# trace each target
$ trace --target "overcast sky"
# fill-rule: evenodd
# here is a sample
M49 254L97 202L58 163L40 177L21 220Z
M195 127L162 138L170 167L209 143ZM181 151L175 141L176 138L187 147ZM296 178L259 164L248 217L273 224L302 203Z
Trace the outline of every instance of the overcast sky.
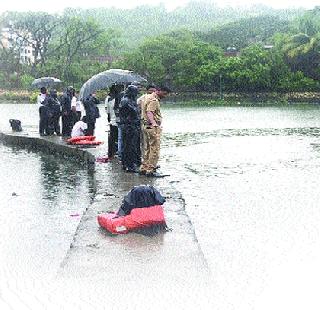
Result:
M0 0L0 13L7 10L22 11L43 11L54 12L61 11L66 7L79 7L83 8L102 7L109 7L113 6L121 8L132 8L142 4L156 5L162 2L170 10L174 9L179 6L182 6L191 1L189 0L116 0L40 0ZM248 5L256 3L262 3L275 8L296 7L312 8L317 5L320 5L320 0L240 0L222 0L208 1L202 0L206 2L213 2L220 6L224 6L229 5L233 6L242 5Z

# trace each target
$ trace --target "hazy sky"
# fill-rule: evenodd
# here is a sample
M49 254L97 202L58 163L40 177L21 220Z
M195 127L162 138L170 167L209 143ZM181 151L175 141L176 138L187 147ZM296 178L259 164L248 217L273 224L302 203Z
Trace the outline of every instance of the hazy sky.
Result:
M79 7L83 8L102 7L108 7L113 6L123 8L131 8L143 4L157 5L161 2L164 3L167 9L171 10L179 6L182 6L191 0L116 0L40 0L1 0L0 5L0 12L3 12L7 10L24 11L30 10L35 11L41 10L50 12L61 11L66 7ZM208 1L202 0L206 2L213 2L220 6L231 5L231 6L244 5L248 5L256 3L262 3L276 8L295 7L299 7L312 8L317 5L320 5L320 0L240 0L220 0Z

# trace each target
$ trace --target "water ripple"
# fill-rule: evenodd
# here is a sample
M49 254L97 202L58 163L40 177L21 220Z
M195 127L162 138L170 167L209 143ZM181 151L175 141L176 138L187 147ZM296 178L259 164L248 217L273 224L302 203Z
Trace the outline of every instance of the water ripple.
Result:
M163 135L163 147L177 147L194 145L199 144L207 143L209 138L214 138L248 136L297 136L320 137L320 127L303 127L301 128L260 128L238 129L226 129L216 130L209 132L199 132L171 133L167 133Z

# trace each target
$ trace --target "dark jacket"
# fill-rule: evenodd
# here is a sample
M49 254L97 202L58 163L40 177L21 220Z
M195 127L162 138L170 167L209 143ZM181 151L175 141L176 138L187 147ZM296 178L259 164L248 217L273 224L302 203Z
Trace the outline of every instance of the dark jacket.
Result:
M71 104L72 96L70 92L69 91L65 91L61 97L60 96L60 101L61 105L62 113L67 114L71 113Z
M88 97L87 97L83 104L86 113L87 123L95 123L97 118L101 117L100 116L99 110L97 106L97 105L99 102L99 100L93 96L91 95Z
M47 105L47 106L49 110L50 115L54 117L59 117L61 114L61 106L59 101L55 92L51 92L48 98Z
M123 216L121 215L126 215L130 214L131 210L135 208L141 208L150 207L156 205L161 205L165 202L165 198L161 195L159 191L152 186L145 185L141 185L133 188L124 198L121 206L117 214Z
M119 108L120 124L124 124L127 125L129 124L134 125L138 125L140 124L140 120L139 111L137 103L138 88L137 87L133 85L129 85L120 103Z

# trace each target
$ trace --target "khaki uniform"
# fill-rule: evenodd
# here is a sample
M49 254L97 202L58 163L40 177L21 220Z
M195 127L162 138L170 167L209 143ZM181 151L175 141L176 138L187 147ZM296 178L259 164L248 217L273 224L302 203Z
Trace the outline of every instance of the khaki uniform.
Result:
M157 166L160 154L160 146L161 130L160 126L162 121L162 117L160 109L160 100L158 96L154 94L147 95L145 99L141 105L141 113L143 125L143 145L144 147L142 164L140 170L147 173L154 172ZM158 127L152 127L148 120L147 112L152 112Z

